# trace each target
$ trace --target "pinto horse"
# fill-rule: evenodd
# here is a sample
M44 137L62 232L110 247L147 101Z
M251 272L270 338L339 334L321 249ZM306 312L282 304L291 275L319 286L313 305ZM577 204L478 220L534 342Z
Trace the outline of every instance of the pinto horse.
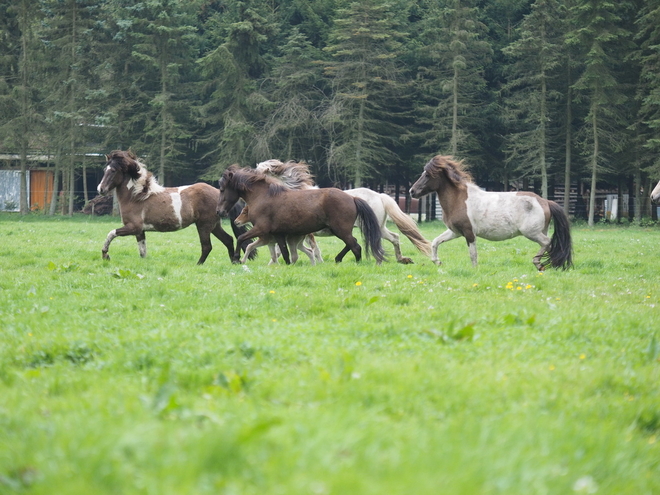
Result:
M359 219L365 239L365 246L367 254L371 253L379 264L385 259L377 219L366 202L358 198L354 198L335 188L300 190L290 190L280 182L250 168L241 168L232 165L223 174L219 182L220 192L217 209L218 214L225 215L241 198L247 203L249 210L249 218L253 225L252 229L238 237L237 243L251 238L272 236L277 242L286 263L291 264L285 237L293 235L301 236L327 229L345 243L345 247L334 259L340 263L348 251L352 251L357 261L361 260L361 247L352 234L353 224ZM237 263L240 257L235 254L234 259Z
M141 258L146 256L145 231L169 232L180 230L194 223L198 231L202 252L197 264L203 264L212 250L210 234L215 235L227 248L231 260L234 255L233 237L223 230L220 221L215 212L219 194L217 189L207 184L202 183L172 188L166 188L160 185L153 176L132 152L115 150L106 156L107 161L103 178L97 188L100 195L116 189L123 227L110 231L102 248L103 259L109 259L108 250L111 242L115 237L132 235L136 236ZM246 229L234 229L236 236L244 233Z
M422 174L409 190L413 198L419 198L431 192L437 192L443 213L443 220L448 229L432 241L432 261L440 265L437 253L438 248L441 243L463 236L467 241L472 264L477 265L476 237L494 241L504 240L522 235L542 246L532 261L537 269L542 271L548 266L565 269L572 267L572 244L569 220L561 207L556 203L529 192L488 192L481 189L473 183L470 175L464 170L462 162L454 161L451 157L438 155L427 163ZM552 238L547 236L550 219L554 220L554 232Z
M386 194L380 193L367 188L344 189L345 194L365 200L373 210L378 220L382 237L392 243L397 261L403 264L412 264L413 260L402 255L398 234L387 229L386 226L388 217L393 221L402 234L406 236L419 251L427 256L431 256L431 244L422 234L414 220L400 209L395 200ZM290 161L283 163L278 160L268 160L257 165L257 170L280 179L286 186L292 189L308 189L316 187L307 165L303 162Z

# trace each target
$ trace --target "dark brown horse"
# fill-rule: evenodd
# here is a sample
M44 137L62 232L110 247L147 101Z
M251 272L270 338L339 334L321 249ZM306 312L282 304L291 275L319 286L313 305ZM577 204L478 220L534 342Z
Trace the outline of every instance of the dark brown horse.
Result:
M146 257L145 231L171 232L185 228L194 223L198 231L202 252L197 264L203 264L212 249L210 234L215 235L226 247L231 260L234 255L233 237L222 229L216 210L219 194L217 189L207 184L199 183L193 185L170 188L162 187L131 151L113 151L107 158L104 175L97 189L100 194L105 194L115 189L120 208L123 227L110 231L102 249L102 257L109 260L108 249L114 237L134 235L137 239L140 255ZM236 235L242 234L247 229L236 229Z
M384 258L379 225L374 213L365 201L358 198L354 198L335 188L300 190L290 190L279 181L249 168L240 168L233 166L225 171L219 183L220 193L217 210L220 215L226 215L241 197L247 203L249 220L253 225L252 229L238 237L237 241L241 242L250 238L271 236L277 241L286 263L291 263L285 237L293 235L305 235L326 229L343 241L346 245L335 258L335 262L340 262L348 251L352 251L357 261L361 260L361 248L352 233L354 222L359 219L364 236L367 253L371 252L379 264ZM234 255L235 260L239 262L239 255Z
M473 266L477 265L476 237L494 241L509 239L522 235L542 246L532 261L538 270L543 270L548 266L565 269L572 265L572 244L569 220L561 207L553 201L547 200L531 192L488 192L481 189L473 183L470 175L464 170L462 162L453 160L451 157L438 155L427 163L422 174L409 191L414 198L419 198L431 192L437 192L443 213L443 220L448 229L432 241L432 259L436 264L440 264L437 254L438 246L442 243L462 236L466 238ZM550 220L554 220L554 232L552 238L547 236Z

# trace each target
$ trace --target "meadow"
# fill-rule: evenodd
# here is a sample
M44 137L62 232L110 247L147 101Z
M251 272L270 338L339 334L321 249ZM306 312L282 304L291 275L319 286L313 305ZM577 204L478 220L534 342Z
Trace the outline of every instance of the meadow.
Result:
M1 214L0 219L0 493L41 494L490 494L660 494L660 356L658 263L660 248L659 227L573 227L575 269L538 273L530 262L538 247L523 237L498 243L478 241L480 266L473 269L463 239L440 246L441 267L434 265L403 238L402 249L416 264L355 262L349 253L341 265L330 261L341 248L337 239L318 239L327 263L312 268L304 255L296 265L267 266L267 250L245 266L232 265L218 240L205 265L195 266L200 247L194 228L170 234L147 233L148 258L140 259L135 238L117 238L110 247L110 261L101 261L101 247L108 231L120 225L118 218L50 218ZM444 230L439 221L420 226L429 240Z

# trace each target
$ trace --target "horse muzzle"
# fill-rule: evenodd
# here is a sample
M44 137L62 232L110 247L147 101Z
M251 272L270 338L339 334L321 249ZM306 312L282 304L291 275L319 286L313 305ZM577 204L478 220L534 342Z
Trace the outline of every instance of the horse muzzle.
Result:
M415 187L411 187L411 188L409 191L410 194L412 198L419 199L422 195Z

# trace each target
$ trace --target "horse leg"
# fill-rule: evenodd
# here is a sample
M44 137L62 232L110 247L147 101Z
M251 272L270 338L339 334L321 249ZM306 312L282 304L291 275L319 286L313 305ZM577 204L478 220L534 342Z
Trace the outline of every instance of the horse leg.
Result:
M437 252L440 244L459 237L459 235L455 233L450 229L448 229L440 235L433 240L431 245L432 251L432 256L431 261L437 265L441 265L442 263L438 258Z
M245 264L249 257L252 251L257 248L268 244L269 239L265 237L259 237L257 240L247 245L243 258L241 260L241 264Z
M345 242L345 246L339 254L335 258L335 262L337 263L341 262L350 249L353 253L357 262L361 262L361 247L357 241L357 239L349 233L348 235L344 236L338 236L341 240Z
M476 245L476 241L471 241L473 242L468 242L469 253L473 267L476 267L478 264L477 250Z
M317 243L313 234L310 234L306 236L310 247L313 253L314 259L320 263L323 263L323 260L322 255Z
M315 255L313 249L307 248L304 244L305 235L300 237L293 238L295 245L292 249L301 251L309 257L311 265L313 266L316 264Z
M387 228L383 227L381 229L381 236L393 244L396 258L398 263L405 264L412 264L414 263L412 259L408 257L404 257L401 252L400 245L400 239L399 235L395 233L390 231Z
M291 264L290 256L286 241L286 236L284 235L278 235L274 237L276 237L277 243L280 249L280 251L284 260L287 265Z
M286 240L287 246L290 253L291 264L295 264L299 258L298 253L298 244L301 238L297 237L287 237Z
M102 258L106 260L110 259L108 252L110 243L117 237L124 236L135 235L139 242L140 240L138 236L141 234L144 240L144 234L141 228L134 225L130 224L118 229L114 229L108 233L106 240L102 248ZM146 253L146 241L145 243L145 255Z
M529 237L528 238L536 242L541 246L540 249L534 257L532 261L538 271L545 271L545 266L540 262L543 256L550 246L551 240L545 233L542 232L537 235Z
M138 244L139 253L142 258L146 257L147 253L146 242L146 236L144 232L144 230L136 235L136 239Z
M233 240L232 236L225 231L224 230L218 221L211 231L211 233L223 243L227 249L230 260L232 260L235 254ZM201 263L199 261L198 264L205 262L200 259ZM201 231L200 233L200 242L201 240ZM209 236L209 245L210 243L210 234ZM241 246L238 243L237 246ZM211 250L209 248L209 253ZM204 261L206 258L204 256ZM198 231L199 233L199 226Z
M270 252L271 258L270 262L269 260L269 265L278 264L278 260L279 254L276 244L272 243L269 243L268 247Z

